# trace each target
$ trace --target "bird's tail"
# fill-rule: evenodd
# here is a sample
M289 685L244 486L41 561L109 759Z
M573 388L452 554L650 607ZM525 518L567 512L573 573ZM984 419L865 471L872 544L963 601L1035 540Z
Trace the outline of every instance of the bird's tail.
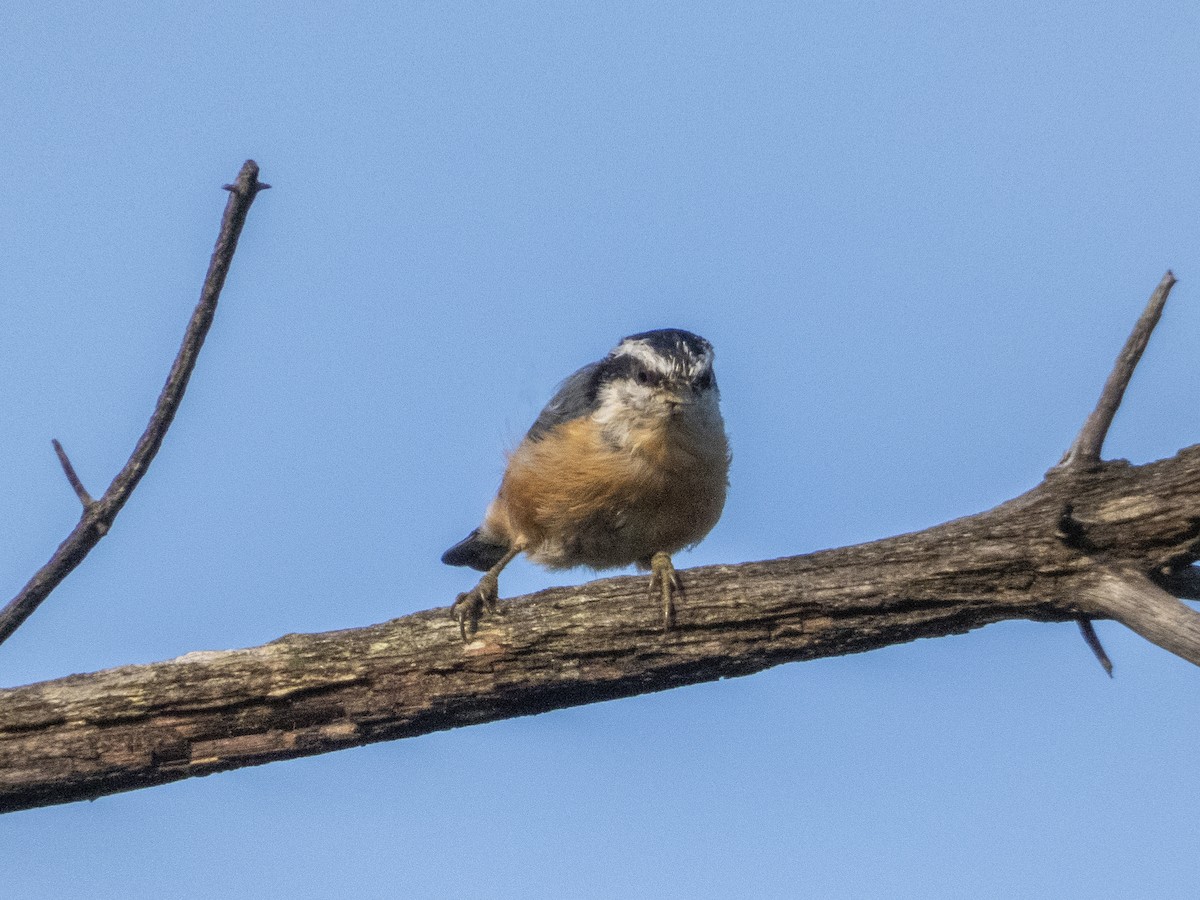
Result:
M442 555L441 560L444 564L455 566L466 566L485 572L494 566L508 552L509 547L483 536L478 527L465 538L450 548Z

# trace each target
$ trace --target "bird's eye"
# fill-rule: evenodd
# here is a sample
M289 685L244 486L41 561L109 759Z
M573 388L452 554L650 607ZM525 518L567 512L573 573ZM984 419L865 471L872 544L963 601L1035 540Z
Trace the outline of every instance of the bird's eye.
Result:
M639 384L645 385L650 383L650 376L648 372L643 370L637 372L636 379Z

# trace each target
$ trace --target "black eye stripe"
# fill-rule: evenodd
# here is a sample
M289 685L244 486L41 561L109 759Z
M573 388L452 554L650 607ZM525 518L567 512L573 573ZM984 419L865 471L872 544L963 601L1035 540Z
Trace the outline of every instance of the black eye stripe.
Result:
M623 378L641 381L641 374L646 371L636 360L628 356L620 356L614 357L610 356L601 363L596 374L597 385L619 380Z
M662 383L663 379L662 374L654 371L643 368L638 368L635 377L639 384L648 385L657 385Z

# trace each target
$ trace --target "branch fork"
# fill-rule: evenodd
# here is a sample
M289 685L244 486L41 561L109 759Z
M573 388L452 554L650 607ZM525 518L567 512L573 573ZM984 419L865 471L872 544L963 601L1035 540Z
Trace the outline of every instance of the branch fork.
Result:
M70 484L84 508L79 522L50 559L0 612L0 644L8 639L64 579L80 564L90 551L108 532L114 519L126 503L156 455L179 407L216 309L217 304L247 213L258 192L269 187L257 180L259 166L250 159L243 166L236 181L223 187L230 192L216 244L198 303L189 322L183 341L149 422L130 457L101 498L94 500L84 487L61 444L55 439L51 443Z
M1116 619L1153 642L1200 666L1200 616L1151 581L1145 574L1132 570L1122 572L1097 563L1093 583L1083 593L1086 601L1100 617ZM1102 466L1101 451L1108 432L1138 363L1160 318L1176 278L1169 269L1158 284L1117 358L1096 405L1065 455L1052 472L1085 473ZM1068 504L1058 525L1064 542L1086 555L1095 551L1084 526L1072 516L1072 507ZM1082 636L1108 675L1112 677L1112 664L1095 631L1091 618L1081 617L1078 621ZM1169 634L1161 627L1167 622L1183 631ZM1180 638L1191 633L1194 640Z
M1114 619L1153 643L1200 667L1200 614L1158 585L1140 571L1101 566L1094 574L1090 584L1081 594L1080 600L1100 617Z

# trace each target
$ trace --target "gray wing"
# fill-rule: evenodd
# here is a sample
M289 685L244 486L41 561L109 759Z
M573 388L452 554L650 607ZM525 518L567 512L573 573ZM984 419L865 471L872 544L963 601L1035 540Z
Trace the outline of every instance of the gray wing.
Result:
M595 362L580 369L562 382L555 394L543 409L527 433L526 440L537 441L552 429L566 422L590 414L598 405L596 395L601 362Z

